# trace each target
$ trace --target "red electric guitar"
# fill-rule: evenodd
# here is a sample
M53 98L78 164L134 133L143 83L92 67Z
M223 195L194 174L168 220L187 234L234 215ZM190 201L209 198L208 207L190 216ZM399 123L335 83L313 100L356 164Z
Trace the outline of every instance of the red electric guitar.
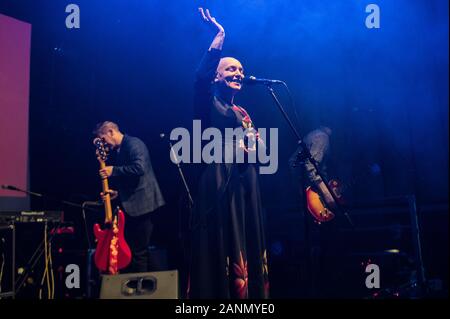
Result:
M112 274L117 274L119 270L128 266L131 261L131 251L125 240L124 235L125 217L123 212L118 207L114 216L113 216L109 191L108 178L103 178L102 183L103 193L107 194L104 201L105 215L104 229L98 224L94 224L94 233L97 243L94 259L97 267L100 271ZM108 152L108 148L103 139L97 138L93 140L96 147L96 152L100 165L100 169L105 169Z

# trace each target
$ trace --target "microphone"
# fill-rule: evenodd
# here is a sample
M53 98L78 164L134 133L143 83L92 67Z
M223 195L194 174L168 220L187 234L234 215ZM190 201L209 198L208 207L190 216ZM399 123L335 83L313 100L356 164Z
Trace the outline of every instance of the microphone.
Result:
M169 143L170 151L170 157L172 160L174 164L179 165L178 158L177 160L177 155L175 153L173 149L173 146L170 140L167 142ZM167 138L166 134L164 133L160 133L160 138L164 140Z
M21 191L21 190L14 186L10 185L1 185L2 190L3 189L17 191Z
M248 76L250 77L246 77L243 79L243 83L251 85L262 84L266 85L269 84L283 84L284 82L280 80L267 79L261 78L257 78L253 76Z

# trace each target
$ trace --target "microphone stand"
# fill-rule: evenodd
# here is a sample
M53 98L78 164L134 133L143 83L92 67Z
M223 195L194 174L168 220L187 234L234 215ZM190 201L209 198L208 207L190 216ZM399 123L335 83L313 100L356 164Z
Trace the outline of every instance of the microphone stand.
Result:
M178 170L188 197L189 203L189 209L191 210L194 204L193 198L192 198L190 190L185 177L181 168L180 164L174 151L173 150L173 146L171 142L169 140L169 144L170 150L172 155L175 160Z
M265 84L269 92L290 128L297 139L297 144L299 145L301 150L297 154L293 165L296 166L301 162L308 160L310 161L318 175L322 180L335 202L337 211L346 217L349 224L354 228L354 225L350 217L340 205L334 193L330 187L327 180L319 169L317 161L312 156L309 149L296 129L275 93L271 82L266 82ZM305 233L305 243L309 249L307 265L309 269L310 279L310 289L309 293L314 297L315 293L315 283L316 279L313 271L314 263L312 255L311 245L308 225L308 221L305 217L304 221ZM301 180L302 204L305 216L307 213L307 206L306 197L303 193L305 190L303 172L300 176ZM286 82L281 82L284 86L288 89Z
M173 150L173 146L170 140L168 142L171 156L172 156L176 165L181 178L189 201L189 209L191 210L194 204L193 198L192 198L189 186L188 185L185 177L179 162L177 156ZM161 138L165 138L165 134L161 133L160 136Z
M336 205L338 212L344 215L353 229L354 225L350 217L340 204L336 196L329 185L327 180L319 169L317 162L312 156L309 149L303 140L290 119L276 95L272 87L271 83L266 83L266 86L286 121L296 137L298 141L298 143L301 147L301 151L297 154L297 158L295 163L302 161L309 160L313 166L318 175L324 183L328 191L332 197ZM282 83L287 86L284 82Z
M94 211L96 212L98 211L91 208L84 207L95 202L84 202L82 205L75 203L63 200L58 200L54 198L38 193L18 188L14 186L6 186L2 185L2 188L5 189L19 192L38 197L49 199L70 206L82 209L87 241L90 249L91 245L90 240L87 231L86 220L84 212L86 210ZM22 277L17 280L14 284L13 282L15 295L18 293L25 282L28 276L29 271L34 268L44 252L44 247L45 243L43 239L37 248L34 253L31 257L26 266L23 273L20 273ZM47 241L51 245L53 239L57 233L57 231L52 231ZM62 221L58 221L53 229L58 229ZM14 268L12 271L16 271Z
M191 193L184 174L177 156L173 149L173 146L170 140L168 142L171 156L173 159L183 183L188 199L188 207L189 213L188 224L190 228L192 224L192 211L194 203ZM183 238L181 211L181 204L179 208L180 210L179 222L178 229L178 235L179 239L183 244L182 248L184 256L184 264L187 260L188 273L190 273L191 251L191 245L190 240L185 241ZM160 134L160 138L165 138L165 134ZM185 287L182 287L182 290L185 291Z

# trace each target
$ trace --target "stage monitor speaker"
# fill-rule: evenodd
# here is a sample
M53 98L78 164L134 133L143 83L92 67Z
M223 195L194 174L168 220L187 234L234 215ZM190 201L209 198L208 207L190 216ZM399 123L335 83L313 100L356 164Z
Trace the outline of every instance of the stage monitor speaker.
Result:
M149 272L112 275L103 275L100 294L100 299L178 299L179 293L178 270L170 270L172 271Z

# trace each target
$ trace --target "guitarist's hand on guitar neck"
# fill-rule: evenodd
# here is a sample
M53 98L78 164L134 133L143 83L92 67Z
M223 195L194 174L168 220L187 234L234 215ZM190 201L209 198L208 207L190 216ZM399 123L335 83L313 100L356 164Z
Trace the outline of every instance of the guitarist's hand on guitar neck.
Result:
M105 179L111 176L113 171L113 166L106 166L98 171L102 179Z
M100 195L103 201L106 201L107 199L106 197L108 193L110 196L110 200L113 200L117 198L118 196L118 191L117 191L110 189L106 192L101 192Z

